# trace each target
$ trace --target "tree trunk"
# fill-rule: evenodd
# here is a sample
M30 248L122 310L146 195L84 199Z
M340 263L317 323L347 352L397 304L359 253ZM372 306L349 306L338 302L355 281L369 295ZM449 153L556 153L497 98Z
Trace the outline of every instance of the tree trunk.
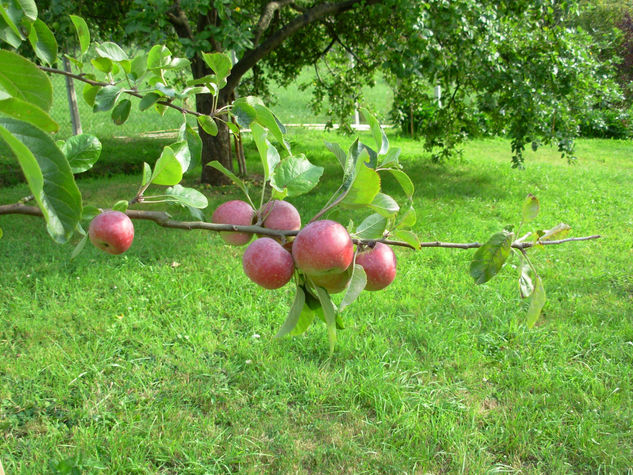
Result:
M218 134L215 136L208 135L200 126L198 129L202 142L202 167L201 182L213 185L219 185L230 184L231 182L226 176L214 168L206 165L210 162L216 160L229 170L233 172L233 165L230 152L230 133L228 127L222 122L216 121L218 128ZM211 114L213 98L210 94L200 94L196 96L196 108L198 112L206 114ZM222 107L228 103L223 94L220 94L217 106Z

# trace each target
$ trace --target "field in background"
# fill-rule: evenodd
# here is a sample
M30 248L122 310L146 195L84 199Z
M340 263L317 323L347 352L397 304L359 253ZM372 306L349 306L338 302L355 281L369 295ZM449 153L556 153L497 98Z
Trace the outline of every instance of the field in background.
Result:
M417 252L398 250L398 277L384 292L363 294L346 312L337 350L330 359L324 325L316 325L300 338L273 340L292 299L292 289L263 291L243 276L240 259L243 249L224 246L216 234L162 229L151 223L136 222L137 237L128 254L114 258L89 246L75 261L68 260L72 247L54 245L39 218L1 216L4 235L0 243L0 432L0 454L6 473L31 473L72 466L85 472L134 473L276 472L281 473L487 473L627 472L633 464L633 399L631 373L633 366L633 214L633 146L630 142L580 140L578 165L570 166L548 147L528 154L524 172L510 169L510 146L507 140L482 140L467 144L463 159L446 165L432 164L417 142L389 136L403 150L404 166L416 184L417 231L423 240L469 241L482 239L518 219L522 202L528 191L538 196L543 208L534 226L544 228L565 220L576 235L603 234L603 240L546 248L533 257L545 282L548 299L542 319L531 332L524 327L526 304L518 299L516 260L485 286L475 286L467 273L472 251L429 249ZM108 139L100 167L126 167L133 175L79 180L88 202L105 205L133 195L140 180L143 160L154 161L160 150L160 141ZM326 178L319 190L294 200L305 222L325 203L338 184L341 170L322 144L324 139L349 145L352 139L315 131L295 131L290 138L293 149L326 168ZM210 211L223 201L241 198L236 187L201 188L210 199ZM3 202L17 201L29 191L21 185L2 188ZM256 177L262 171L249 144L248 170ZM398 184L385 179L385 192L398 194Z

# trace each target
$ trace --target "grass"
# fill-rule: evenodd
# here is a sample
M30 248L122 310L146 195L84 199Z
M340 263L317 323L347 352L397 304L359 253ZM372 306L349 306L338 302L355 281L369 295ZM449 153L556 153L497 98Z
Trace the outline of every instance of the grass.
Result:
M480 241L507 224L517 222L523 197L530 191L538 196L543 208L534 226L546 228L565 220L577 235L603 233L602 240L539 250L534 257L549 296L542 319L532 331L524 326L526 303L517 299L517 271L509 266L489 284L475 287L467 271L472 251L429 249L418 252L398 250L398 278L385 292L363 294L345 313L336 353L330 359L324 325L315 325L305 336L278 340L271 338L284 320L293 290L265 291L250 283L241 270L241 249L224 246L215 234L162 229L150 223L136 222L137 240L125 256L111 257L91 247L70 262L71 246L56 246L47 236L40 219L3 215L0 254L0 367L0 455L7 473L36 473L73 466L89 473L207 473L220 472L327 473L560 472L623 473L633 466L631 370L633 366L633 296L632 257L633 147L629 142L591 140L578 143L579 164L571 167L548 148L529 154L526 171L511 170L509 144L506 140L475 141L467 145L463 160L445 165L432 164L416 142L389 137L403 149L404 165L416 184L417 231L423 240ZM323 133L299 131L291 136L293 147L326 168L326 177L317 192L292 200L306 220L319 209L341 176L322 144ZM117 175L113 185L101 178L86 178L79 182L88 203L112 203L135 192L143 158L134 156L136 176ZM241 197L233 187L205 189L212 209L225 200ZM29 193L23 185L3 188L2 202L13 202ZM149 143L112 145L117 154L160 146ZM397 184L385 179L385 192L397 194ZM348 143L352 140L326 133L327 140ZM250 158L249 170L258 173L257 161Z

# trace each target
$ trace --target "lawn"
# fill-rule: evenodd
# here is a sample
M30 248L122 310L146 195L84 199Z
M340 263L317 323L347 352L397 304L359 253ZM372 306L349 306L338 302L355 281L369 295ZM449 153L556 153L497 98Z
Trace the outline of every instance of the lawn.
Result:
M0 366L0 457L7 473L69 472L72 466L88 473L212 473L216 472L341 473L627 472L633 465L633 402L631 376L633 365L633 234L633 143L592 140L578 143L578 164L570 166L551 148L528 153L526 171L511 170L509 142L501 139L474 141L466 146L463 159L443 165L433 164L417 142L389 136L403 151L404 165L416 184L417 231L423 240L481 241L507 224L517 224L523 199L529 191L540 198L542 209L535 226L546 229L562 221L572 225L574 236L602 233L602 240L547 247L533 257L544 280L548 298L541 321L530 331L524 323L527 304L518 298L516 262L511 262L495 280L476 287L467 273L472 251L440 249L396 250L399 264L397 280L384 292L366 293L342 315L346 324L333 357L329 357L325 325L314 325L303 337L273 339L286 314L293 289L266 291L253 285L241 272L241 248L228 247L211 232L168 230L147 222L136 222L136 240L126 255L113 257L89 247L73 261L69 260L72 245L54 245L37 217L1 216L0 252ZM104 205L134 195L144 160L158 156L160 143L112 140L104 153L103 166L115 159L127 164L130 175L116 175L113 183L96 176L79 181L87 202ZM299 131L291 135L292 146L326 168L326 177L317 192L292 200L306 222L323 205L341 177L334 159L321 144L323 139L349 144L352 139L329 133ZM204 189L212 209L225 200L241 198L235 187ZM2 203L15 202L29 192L20 184L2 189ZM251 154L248 170L255 175L261 170ZM386 181L385 192L398 194L397 183Z

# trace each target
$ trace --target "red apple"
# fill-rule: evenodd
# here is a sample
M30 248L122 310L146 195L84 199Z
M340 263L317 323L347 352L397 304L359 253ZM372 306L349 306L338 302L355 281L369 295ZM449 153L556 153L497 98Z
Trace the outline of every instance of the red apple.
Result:
M273 200L263 206L259 213L263 220L262 226L270 229L283 230L297 230L301 229L301 219L299 213L293 205L285 201L277 200Z
M106 211L96 216L91 222L89 228L89 237L92 243L98 248L108 253L117 255L126 251L132 244L134 237L134 227L132 222L126 214L118 211Z
M367 276L367 283L364 290L373 291L382 290L390 284L395 279L396 273L396 257L390 246L379 242L372 248L369 248L358 253L355 262L363 267Z
M244 253L242 261L245 274L254 282L267 289L276 289L281 287L288 283L292 277L294 270L294 263L291 254L286 250L276 241L270 238L265 237L257 239L250 244Z
M299 232L293 243L292 253L296 266L303 272L311 276L316 276L341 273L347 269L353 260L354 248L353 243L346 229L339 223L329 220L320 220L309 224Z
M333 274L328 274L320 276L312 276L311 279L317 285L326 289L331 294L339 293L345 290L349 285L352 273L352 266L349 266L347 270L341 273Z
M218 224L248 225L252 225L255 215L254 209L246 202L239 200L233 200L221 204L214 212L212 216L212 222ZM238 246L246 244L252 239L252 233L236 232L219 232L222 239L229 244Z

